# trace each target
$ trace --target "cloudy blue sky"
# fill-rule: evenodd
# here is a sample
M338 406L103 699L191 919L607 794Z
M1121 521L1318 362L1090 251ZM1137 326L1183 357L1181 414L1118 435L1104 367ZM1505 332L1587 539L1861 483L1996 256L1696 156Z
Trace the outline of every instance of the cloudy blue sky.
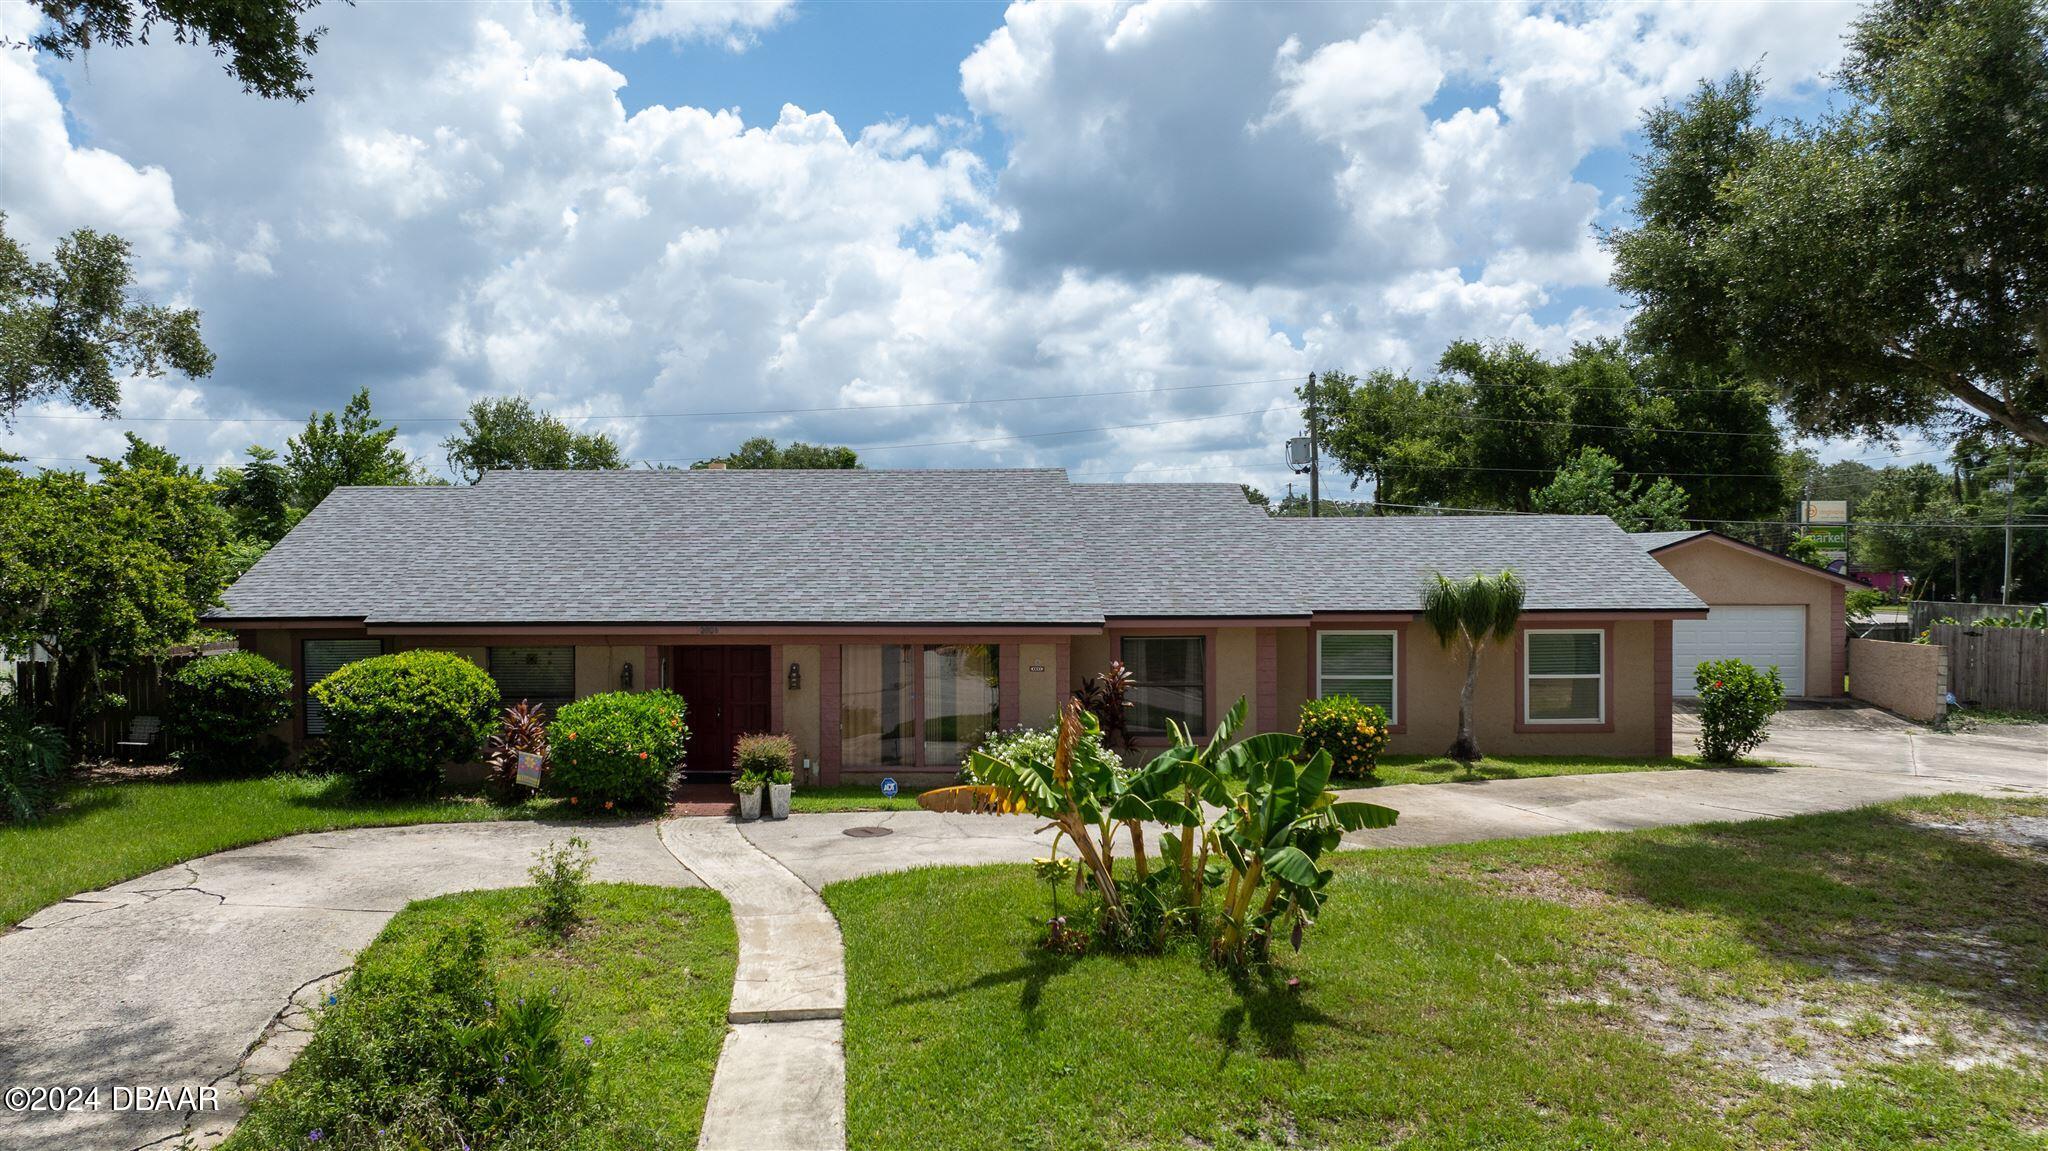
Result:
M82 420L56 406L30 412L0 444L53 465L116 448L128 427L208 464L225 463L366 385L411 450L440 466L439 442L474 397L513 393L618 436L634 459L688 462L759 434L852 444L876 467L1065 465L1082 479L1239 479L1282 489L1281 442L1299 429L1289 390L1310 369L1426 368L1451 338L1514 338L1555 351L1623 325L1594 229L1624 220L1640 110L1730 69L1762 62L1778 114L1821 107L1852 4L1629 5L871 4L722 0L693 4L363 3L317 10L329 32L313 65L317 92L303 105L245 96L206 52L160 42L71 62L0 51L0 199L10 231L41 256L68 229L91 225L132 239L149 294L199 308L220 367L208 380L142 380L127 387L122 422ZM25 4L0 2L0 33L18 41L35 19Z

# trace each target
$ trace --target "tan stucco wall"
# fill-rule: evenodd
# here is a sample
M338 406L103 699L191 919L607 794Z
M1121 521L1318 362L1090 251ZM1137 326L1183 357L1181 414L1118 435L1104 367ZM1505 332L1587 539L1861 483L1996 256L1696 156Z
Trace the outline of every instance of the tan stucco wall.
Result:
M600 693L619 690L621 674L625 664L632 664L635 690L645 689L651 682L650 673L658 675L658 670L643 666L646 662L644 645L577 645L575 653L575 691L578 698Z
M782 664L772 670L771 690L783 694L783 733L791 737L798 749L799 766L806 757L816 766L820 760L820 709L821 703L820 678L821 654L818 645L783 645ZM799 666L800 686L792 691L787 684L788 665L792 662Z
M1018 700L1020 715L1003 717L1004 727L1022 726L1045 727L1057 713L1065 694L1058 682L1056 645L1050 644L1019 644L1017 664L1020 678Z
M1849 655L1851 663L1850 692L1855 698L1878 705L1907 718L1926 723L1938 722L1944 713L1947 688L1947 648L1940 645L1858 639L1849 640Z
M1832 627L1832 598L1836 583L1824 575L1809 573L1709 537L1703 537L1658 551L1655 556L1667 570L1711 608L1717 605L1805 605L1805 689L1808 696L1840 696L1843 688L1834 675L1835 655Z
M1256 706L1257 688L1257 632L1255 628L1219 628L1215 633L1215 649L1214 662L1216 681L1213 697L1216 714L1210 718L1212 727L1241 698L1245 701L1249 723Z
M488 650L487 646L450 644L427 639L404 638L393 641L386 648L392 652L416 650L440 651L461 656L488 672Z
M1118 657L1118 651L1107 634L1074 636L1071 642L1069 671L1071 682L1069 688L1078 688L1084 681L1107 670L1110 663Z
M1483 751L1493 755L1652 755L1656 750L1654 683L1654 624L1648 621L1622 621L1613 625L1609 673L1613 683L1612 732L1515 731L1516 679L1519 674L1513 641L1484 648L1474 699L1474 733ZM1425 625L1413 622L1402 629L1401 642L1407 646L1404 732L1393 737L1390 753L1440 755L1455 739L1459 696L1465 669L1462 655L1443 649Z
M252 651L265 657L289 672L293 670L296 639L292 633L272 630L240 632L237 637L239 647L243 650ZM272 728L270 732L275 738L290 743L298 727L298 703L295 697L292 716Z

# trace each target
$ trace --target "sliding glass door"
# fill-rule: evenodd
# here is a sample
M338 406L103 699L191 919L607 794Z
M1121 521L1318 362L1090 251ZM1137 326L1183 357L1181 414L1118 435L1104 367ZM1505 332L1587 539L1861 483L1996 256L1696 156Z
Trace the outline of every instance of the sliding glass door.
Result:
M934 645L923 649L923 716L922 739L924 767L956 767L998 724L998 662L996 645Z
M902 645L846 645L842 650L841 716L842 760L847 765L889 767L913 766L915 749L915 648Z
M990 644L902 645L857 644L841 648L841 758L845 768L916 768L939 769L954 767L999 723L998 646Z

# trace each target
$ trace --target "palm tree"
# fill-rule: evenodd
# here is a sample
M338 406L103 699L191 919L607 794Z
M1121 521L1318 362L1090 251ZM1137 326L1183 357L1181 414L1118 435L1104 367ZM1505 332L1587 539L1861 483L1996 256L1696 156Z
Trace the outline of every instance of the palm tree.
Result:
M1481 650L1488 641L1503 642L1512 635L1524 605L1526 588L1514 571L1505 569L1496 576L1474 575L1468 579L1453 582L1437 571L1423 590L1423 617L1447 651L1462 645L1466 654L1467 668L1461 694L1457 737L1446 756L1467 766L1483 757L1472 732L1471 714Z

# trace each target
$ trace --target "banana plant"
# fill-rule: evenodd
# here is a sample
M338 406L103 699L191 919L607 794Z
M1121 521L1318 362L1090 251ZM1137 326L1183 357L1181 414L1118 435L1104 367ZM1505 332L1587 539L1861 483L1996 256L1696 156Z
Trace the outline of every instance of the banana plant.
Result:
M1323 750L1303 760L1300 737L1278 733L1253 736L1222 751L1214 762L1217 779L1242 781L1243 789L1208 827L1209 837L1228 874L1222 879L1222 901L1211 940L1212 956L1220 963L1239 965L1265 957L1276 926L1289 923L1295 949L1322 906L1333 871L1321 865L1322 855L1337 847L1346 831L1393 826L1399 815L1392 809L1371 803L1344 801L1327 788L1333 761Z
M1170 793L1179 779L1169 766L1126 774L1119 759L1100 751L1098 719L1078 701L1070 701L1061 713L1055 753L1050 763L1029 756L1005 760L980 751L971 753L969 767L980 786L944 789L925 806L1030 814L1050 821L1060 834L1072 841L1087 878L1102 899L1102 919L1110 934L1121 942L1132 942L1137 934L1127 894L1146 899L1139 889L1149 890L1150 862L1142 829L1147 822L1180 826L1194 819ZM1115 836L1121 827L1130 837L1137 883L1128 889L1115 876Z

